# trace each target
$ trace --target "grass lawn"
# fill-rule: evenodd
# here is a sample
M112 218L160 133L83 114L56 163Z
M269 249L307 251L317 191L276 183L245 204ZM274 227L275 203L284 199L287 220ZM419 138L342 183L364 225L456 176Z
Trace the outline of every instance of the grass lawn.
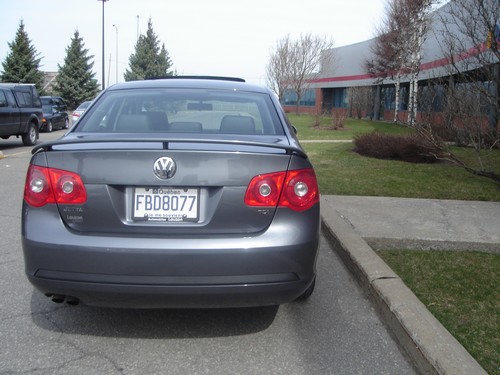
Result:
M325 140L329 139L342 140L350 139L359 134L375 131L380 131L389 134L405 134L411 132L411 129L404 126L391 124L386 122L352 119L347 119L343 130L331 130L327 129L331 124L331 119L327 117L321 117L321 127L317 128L311 127L315 120L314 117L307 115L299 115L287 114L290 121L298 130L299 139L304 140L316 140L320 139Z
M391 197L468 200L489 201L500 201L500 188L490 179L473 175L465 170L445 162L430 164L418 164L399 161L377 159L365 157L353 152L351 143L304 143L303 147L307 152L315 168L318 177L321 194L330 195L386 196ZM500 166L500 150L496 150L496 157Z
M353 147L351 143L302 143L314 165L318 176L321 194L330 195L390 196L395 197L495 201L500 201L500 188L490 179L473 175L463 169L446 162L441 162L430 164L419 164L365 157L351 151ZM307 115L289 115L290 120L298 130L299 140L349 140L358 134L376 131L391 134L405 134L413 131L406 127L383 122L363 120L347 119L344 130L326 130L330 118L322 118L324 128L316 129L311 127L315 118ZM487 154L483 161L487 163L500 174L500 150L497 149ZM475 164L479 163L473 150L454 147L453 151L462 158Z
M498 319L500 312L500 255L475 252L460 252L396 250L378 252L381 256L437 318L473 356L488 373L499 374L500 362L500 332L498 326ZM416 164L390 160L381 160L362 156L352 151L353 143L302 143L314 165L319 181L321 195L390 196L394 197L494 201L500 201L500 187L489 179L473 175L463 169L446 162L430 164ZM387 123L348 119L343 130L327 130L330 120L323 117L321 129L312 128L314 117L289 115L290 120L298 130L299 140L349 140L358 134L375 131L392 134L404 134L412 131L408 128ZM481 161L500 174L500 149L486 154ZM477 164L479 160L473 150L454 147L453 152L468 163Z
M406 284L448 330L471 354L489 374L498 374L500 363L500 331L499 327L500 299L500 287L498 283L500 276L500 255L474 252L391 250L378 252L384 260L401 278Z

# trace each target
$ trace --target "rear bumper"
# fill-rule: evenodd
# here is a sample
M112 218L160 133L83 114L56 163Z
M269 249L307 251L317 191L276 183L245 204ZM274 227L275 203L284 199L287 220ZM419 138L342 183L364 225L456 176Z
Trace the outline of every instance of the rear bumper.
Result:
M60 279L50 279L28 276L31 283L39 290L48 296L59 295L69 298L76 298L86 304L104 307L137 308L203 308L244 307L278 305L292 301L299 297L314 280L298 280L294 281L263 284L237 284L219 285L215 284L185 285L160 284L156 285L132 284L117 284L69 281Z
M89 305L142 308L189 307L234 307L276 305L292 301L301 295L314 280L319 236L319 205L303 216L304 220L295 222L286 214L277 214L271 226L265 231L256 235L244 236L193 238L155 238L111 237L76 234L67 229L60 220L54 220L56 213L49 210L33 210L23 218L22 240L27 276L31 283L43 293L75 297Z

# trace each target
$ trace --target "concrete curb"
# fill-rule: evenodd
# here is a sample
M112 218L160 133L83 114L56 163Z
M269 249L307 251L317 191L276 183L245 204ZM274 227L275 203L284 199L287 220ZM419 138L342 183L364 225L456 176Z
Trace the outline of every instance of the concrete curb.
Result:
M354 230L343 217L325 202L322 202L322 230L332 247L341 257L346 265L353 273L365 291L372 300L382 318L394 335L396 339L421 373L426 374L448 374L459 375L486 374L485 370L476 361L427 309L402 281Z
M499 244L493 243L486 243L459 241L447 241L425 240L420 239L416 240L408 239L380 238L382 237L363 237L372 249L377 250L386 249L384 250L403 249L425 250L423 251L433 250L458 251L469 251L472 249L476 251L500 254L500 248Z

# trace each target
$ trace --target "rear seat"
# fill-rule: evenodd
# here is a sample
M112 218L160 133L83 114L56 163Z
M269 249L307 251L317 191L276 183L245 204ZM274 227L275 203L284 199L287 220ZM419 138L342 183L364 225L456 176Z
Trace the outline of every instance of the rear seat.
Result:
M167 116L165 112L142 112L138 114L123 114L119 116L118 121L116 127L116 131L121 132L140 132L163 131L167 131L168 121Z
M116 132L149 132L150 130L149 122L148 118L144 112L144 114L124 114L119 116L116 126Z
M168 131L173 132L196 132L194 133L202 132L203 130L202 124L199 122L186 122L180 121L178 122L173 122L169 123L168 127Z
M222 120L220 127L220 133L233 134L255 134L256 130L255 123L252 117L248 116L230 115L225 115Z
M151 112L146 112L147 114L148 119L150 128L152 131L167 131L168 123L168 118L166 113L161 111L149 111Z

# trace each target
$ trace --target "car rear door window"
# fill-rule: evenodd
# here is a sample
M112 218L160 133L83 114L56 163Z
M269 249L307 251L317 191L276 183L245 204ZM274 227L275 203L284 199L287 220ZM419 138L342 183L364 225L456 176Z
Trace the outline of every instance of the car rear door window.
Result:
M1 89L0 92L0 107L7 107L8 105L7 99L3 91Z

